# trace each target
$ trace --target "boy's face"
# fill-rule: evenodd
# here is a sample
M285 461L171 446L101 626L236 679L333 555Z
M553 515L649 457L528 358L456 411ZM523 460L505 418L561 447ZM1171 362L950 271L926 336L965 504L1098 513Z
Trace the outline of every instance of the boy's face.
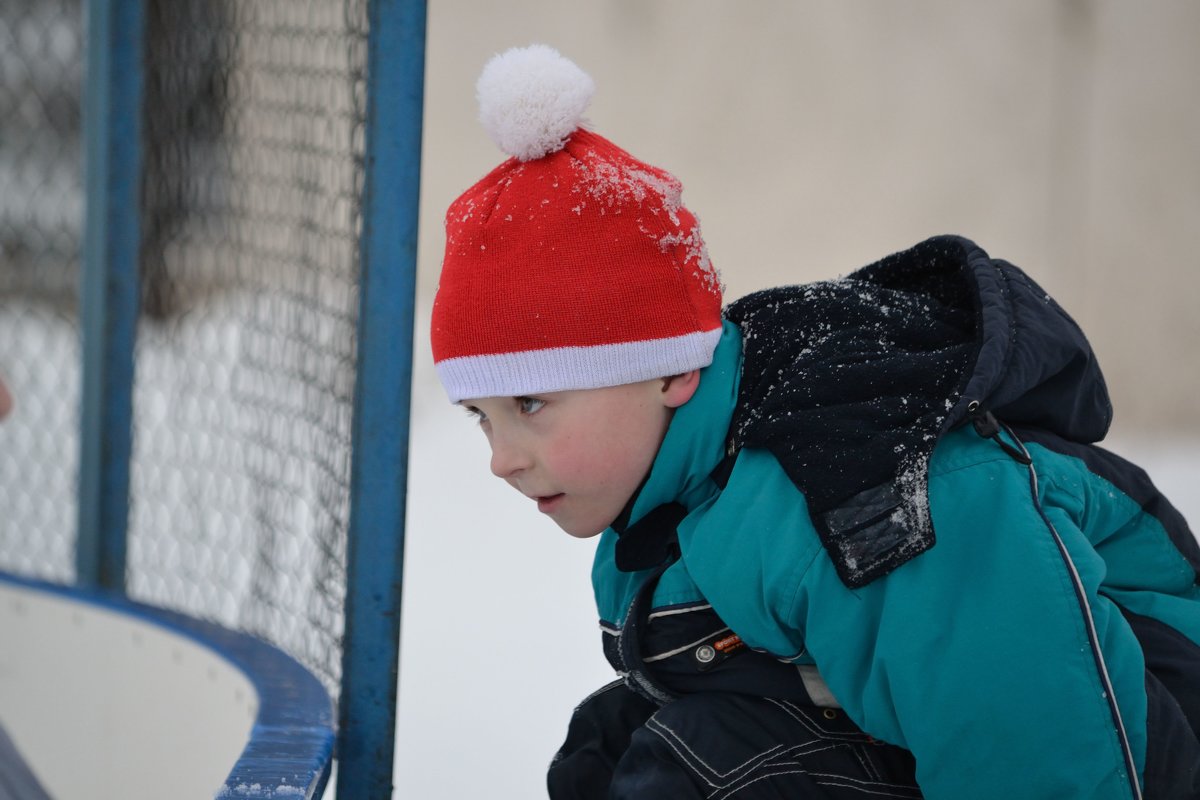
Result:
M650 469L668 427L674 409L690 398L698 381L697 371L685 375L599 389L556 392L526 397L496 397L462 401L462 405L476 415L492 449L491 470L531 500L561 528L572 536L584 538L599 534L617 518Z

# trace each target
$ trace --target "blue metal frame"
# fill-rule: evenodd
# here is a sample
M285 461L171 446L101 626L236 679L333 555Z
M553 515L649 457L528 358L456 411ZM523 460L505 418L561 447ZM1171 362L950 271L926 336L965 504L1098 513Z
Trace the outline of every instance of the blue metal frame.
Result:
M139 300L140 207L142 147L143 51L145 16L143 0L90 0L87 5L87 66L84 117L85 129L86 204L80 317L82 328L83 361L77 555L77 581L83 585L124 591L132 429L134 346Z
M389 796L392 786L409 426L426 22L426 0L370 0L365 179L364 183L357 380L355 402L342 685L339 707L338 794L347 797ZM85 114L87 195L81 315L83 339L83 372L77 582L124 592L131 455L134 348L139 303L140 207L142 140L144 0L88 0L88 64Z
M341 797L391 797L394 754L407 470L423 103L426 14L426 0L370 0L369 21L366 146L358 335L358 366L355 398L342 681L339 716L337 795Z

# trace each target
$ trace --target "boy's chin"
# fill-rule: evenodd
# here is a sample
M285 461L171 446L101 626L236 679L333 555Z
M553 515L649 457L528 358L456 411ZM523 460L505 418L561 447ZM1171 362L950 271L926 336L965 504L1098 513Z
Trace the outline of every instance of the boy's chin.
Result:
M604 531L608 526L597 529L594 525L565 524L555 521L555 524L564 532L573 538L582 539L587 539L595 537Z

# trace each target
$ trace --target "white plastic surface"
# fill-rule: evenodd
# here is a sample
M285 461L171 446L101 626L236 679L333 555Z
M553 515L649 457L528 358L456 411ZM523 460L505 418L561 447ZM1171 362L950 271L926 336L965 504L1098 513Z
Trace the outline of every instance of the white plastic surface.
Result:
M55 800L76 800L211 797L221 785L246 745L257 711L258 695L245 674L207 647L148 618L39 589L0 583L0 720L29 764Z

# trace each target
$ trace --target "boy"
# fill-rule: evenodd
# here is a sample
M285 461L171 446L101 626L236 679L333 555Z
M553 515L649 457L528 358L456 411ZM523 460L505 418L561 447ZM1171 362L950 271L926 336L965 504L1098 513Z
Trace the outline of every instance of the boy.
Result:
M606 655L622 678L581 703L548 778L552 797L692 797L1171 798L1200 796L1200 550L1185 523L1136 467L1094 446L1111 421L1107 392L1086 339L1067 315L1025 274L961 238L939 236L837 281L763 291L722 309L721 285L675 179L578 125L593 88L587 76L548 47L533 46L493 58L478 81L482 121L512 157L461 196L447 212L447 246L432 322L434 360L449 397L476 415L492 449L492 469L574 537L600 536L593 574Z

